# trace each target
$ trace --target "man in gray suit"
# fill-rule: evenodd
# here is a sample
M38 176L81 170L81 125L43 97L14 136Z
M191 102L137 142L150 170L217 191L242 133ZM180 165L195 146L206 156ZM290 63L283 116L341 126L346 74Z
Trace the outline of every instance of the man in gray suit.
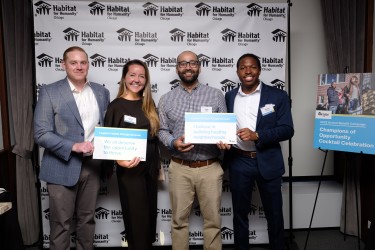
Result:
M74 214L76 217L76 249L93 249L93 243L95 228L94 216L98 192L100 187L101 160L92 159L94 132L95 126L102 126L105 113L110 100L109 91L100 84L88 81L87 77L89 66L87 53L81 47L70 47L64 52L62 66L67 74L66 78L42 87L39 92L38 102L36 106L34 117L34 134L35 142L45 149L42 160L39 178L47 183L49 195L50 249L70 249L70 241L71 227Z

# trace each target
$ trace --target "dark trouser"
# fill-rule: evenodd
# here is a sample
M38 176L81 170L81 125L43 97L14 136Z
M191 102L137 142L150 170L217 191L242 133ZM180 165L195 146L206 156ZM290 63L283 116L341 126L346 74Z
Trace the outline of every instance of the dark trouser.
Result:
M258 170L257 159L253 159L245 156L236 155L231 161L229 169L233 208L234 241L236 250L248 250L250 246L249 241L249 221L248 217L251 209L252 190L255 182L256 182L258 187L268 224L268 233L270 246L272 250L284 250L284 227L282 207L282 197L281 188L282 178L280 177L270 180L266 180L261 177Z
M76 215L75 240L77 250L86 250L93 249L93 242L95 230L95 222L94 217L98 192L100 187L100 167L101 161L88 158L83 161L80 177L77 184L72 187L66 187L61 185L57 185L49 183L47 185L49 194L50 234L50 250L59 249L70 250L70 237L72 232L71 227L73 220L73 216Z
M128 242L128 250L148 250L152 248L152 244L155 240L157 211L157 176L155 171L141 162L139 165L133 168L123 168L117 165L117 175L120 199L123 213L123 217L125 226L126 238Z

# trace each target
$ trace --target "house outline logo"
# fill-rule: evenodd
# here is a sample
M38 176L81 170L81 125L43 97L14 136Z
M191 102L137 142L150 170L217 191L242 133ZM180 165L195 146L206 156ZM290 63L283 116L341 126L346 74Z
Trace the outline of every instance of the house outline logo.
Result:
M186 32L177 28L173 29L168 33L171 33L171 40L174 42L183 42L184 40L185 35L186 37Z
M95 16L96 15L103 15L104 13L105 8L106 6L98 2L93 2L88 5L90 8L90 14Z
M222 39L225 42L234 42L236 36L237 36L236 32L228 28L224 29L221 33L223 34Z
M159 11L159 7L156 5L150 2L148 2L145 4L141 6L144 8L143 14L144 12L144 15L149 16L156 16L157 14L158 9Z
M196 5L195 4L196 12L197 16L209 16L211 10L212 10L211 6L206 4L202 2L200 3Z
M254 3L252 3L246 6L248 8L247 15L251 17L259 17L262 11L263 11L263 7L258 4Z
M36 6L35 12L37 13L35 14L42 15L49 15L49 13L51 9L52 8L50 4L43 1L40 1L34 4L34 6Z
M91 64L94 67L104 67L104 65L106 61L106 57L105 57L101 55L96 53L96 54L93 55L89 58L92 59Z

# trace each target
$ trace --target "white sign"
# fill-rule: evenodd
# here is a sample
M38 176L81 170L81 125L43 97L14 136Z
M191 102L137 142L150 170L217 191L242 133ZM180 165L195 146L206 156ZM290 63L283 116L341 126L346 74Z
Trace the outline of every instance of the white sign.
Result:
M147 135L147 130L141 129L110 128L106 127L96 127L94 134L94 148L93 159L120 160L131 160L135 157L140 157L141 161L146 161Z
M189 143L208 144L215 144L221 141L221 142L229 144L235 144L237 139L236 134L236 117L234 113L188 113L188 111L185 115L185 142Z

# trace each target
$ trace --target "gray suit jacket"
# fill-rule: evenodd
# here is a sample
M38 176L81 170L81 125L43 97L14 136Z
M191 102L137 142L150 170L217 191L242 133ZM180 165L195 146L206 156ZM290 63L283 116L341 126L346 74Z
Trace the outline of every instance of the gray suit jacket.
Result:
M39 91L39 96L34 115L34 136L35 142L45 149L43 155L39 178L44 181L51 183L67 186L73 186L77 183L81 170L83 156L72 151L73 143L84 142L84 130L81 118L67 79L66 78L42 87ZM104 126L104 116L110 100L109 92L106 88L99 84L91 82L91 87L94 93L99 107L100 117L100 125Z

